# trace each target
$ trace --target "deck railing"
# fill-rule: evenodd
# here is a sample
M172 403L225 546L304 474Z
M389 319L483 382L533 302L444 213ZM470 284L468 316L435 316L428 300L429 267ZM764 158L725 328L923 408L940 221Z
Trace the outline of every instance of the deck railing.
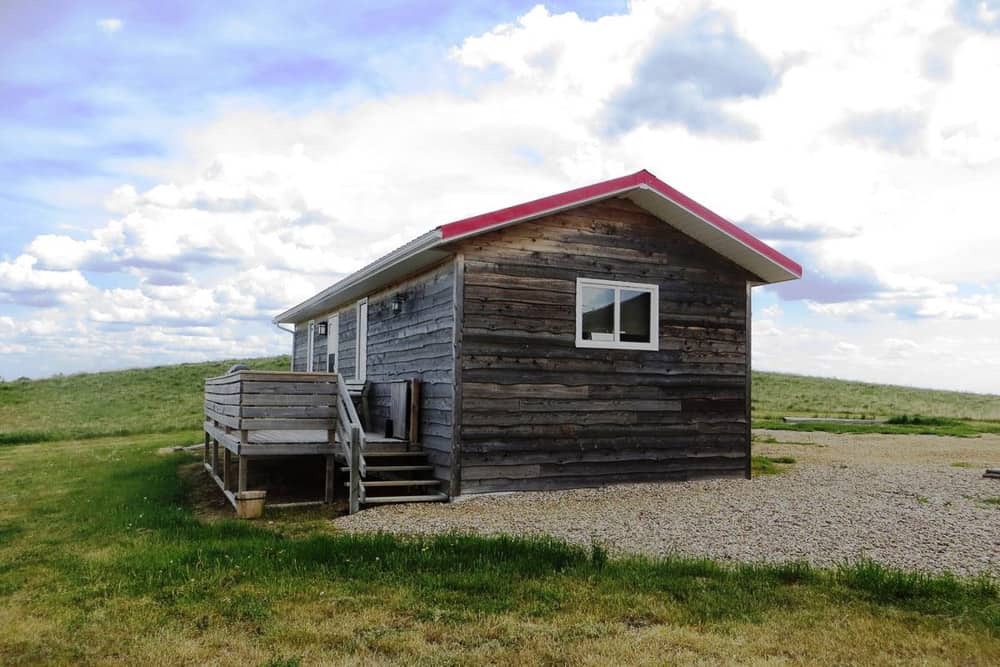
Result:
M220 439L234 443L237 454L257 452L267 449L274 453L308 453L300 450L333 445L338 419L337 399L340 377L331 374L252 371L243 370L205 380L205 413L207 425L219 433ZM315 433L327 431L327 436L317 440Z

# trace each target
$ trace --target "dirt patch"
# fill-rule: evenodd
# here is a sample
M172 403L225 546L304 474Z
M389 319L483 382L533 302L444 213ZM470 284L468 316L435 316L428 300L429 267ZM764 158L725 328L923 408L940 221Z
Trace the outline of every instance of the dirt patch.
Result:
M213 519L234 518L235 512L215 482L210 478L200 461L182 465L178 467L178 475L188 490L187 500L195 515L203 519Z
M346 512L347 500L338 496L333 504L309 508L268 508L267 503L272 504L318 500L322 493L322 486L318 486L310 474L307 485L299 485L293 472L269 477L262 471L258 475L251 477L252 488L263 488L269 490L265 507L265 518L292 518L300 520L321 515L326 518ZM209 477L198 454L198 461L179 466L178 474L188 490L187 500L195 515L202 519L213 520L235 518L235 512L217 484Z

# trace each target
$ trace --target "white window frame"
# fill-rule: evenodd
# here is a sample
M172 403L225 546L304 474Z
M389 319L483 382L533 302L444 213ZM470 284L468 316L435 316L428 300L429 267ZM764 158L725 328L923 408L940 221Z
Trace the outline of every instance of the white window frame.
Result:
M659 294L658 285L585 278L577 278L576 289L576 348L623 349L657 351L659 347ZM615 339L610 341L588 340L583 338L583 326L582 293L584 287L596 287L611 288L615 290L613 335ZM650 328L651 340L647 342L624 342L620 340L621 289L643 290L651 292L650 307Z
M355 370L355 379L362 382L366 380L367 350L368 297L358 300L356 307L356 347Z
M327 372L333 373L338 372L340 359L339 350L339 313L329 317L327 321L327 349L326 358ZM331 353L334 354L334 368L329 368L329 358Z
M307 357L306 372L313 372L314 368L315 339L316 331L315 320L310 320L308 323L307 350Z

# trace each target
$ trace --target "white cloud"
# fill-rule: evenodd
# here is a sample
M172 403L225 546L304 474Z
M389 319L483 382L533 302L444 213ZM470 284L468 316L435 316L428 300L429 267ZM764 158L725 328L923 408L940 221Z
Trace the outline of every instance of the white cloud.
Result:
M91 286L79 271L57 271L41 270L34 267L38 262L37 258L23 253L12 261L0 261L0 303L4 302L32 306L47 306L68 301L89 290Z
M75 349L139 359L146 353L181 359L239 349L245 354L287 349L287 338L267 328L269 316L437 224L645 167L727 217L760 226L805 266L807 280L772 299L754 325L755 363L782 369L983 387L994 356L986 342L968 345L984 359L960 379L947 374L968 351L938 339L981 339L1000 316L1000 235L990 216L1000 175L1000 55L995 36L957 21L948 3L805 3L783 0L763 6L734 0L666 2L634 0L628 12L591 21L571 13L553 14L541 6L484 34L464 38L447 54L465 87L364 100L337 98L329 106L296 113L232 100L212 122L188 128L157 186L145 188L124 184L107 194L108 220L84 232L40 235L26 246L23 255L0 266L21 283L0 283L0 299L38 308L40 317L80 326ZM720 118L755 129L757 139L707 135L685 113L662 114L653 106L632 105L618 136L607 133L609 110L640 77L656 79L654 63L681 69L700 49L663 48L664 35L681 41L690 26L702 26L728 45L747 49L776 76L747 95L717 94L713 86L742 91L741 70L716 48L720 67L694 81L694 99L670 83L684 77L665 68L655 90L666 90L675 111L707 107ZM911 370L886 346L889 339L912 341ZM83 272L102 272L109 287L90 287ZM20 345L46 336L21 330L13 335ZM126 340L132 330L142 330L142 341Z
M780 305L776 304L764 308L761 312L761 314L768 319L772 319L780 317L784 312Z
M97 27L104 32L110 34L118 32L124 27L124 23L121 19L115 18L104 18L106 19L101 19L96 22Z

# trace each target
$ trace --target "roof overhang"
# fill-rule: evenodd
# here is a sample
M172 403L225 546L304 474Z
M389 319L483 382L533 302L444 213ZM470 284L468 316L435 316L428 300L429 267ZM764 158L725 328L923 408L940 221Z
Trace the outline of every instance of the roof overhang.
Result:
M344 304L364 297L383 286L390 284L431 266L447 258L451 253L437 247L441 242L440 227L413 240L345 278L319 293L273 318L274 323L298 323L331 312Z
M421 236L274 318L275 323L299 322L328 312L441 261L451 254L450 246L460 240L613 197L625 197L663 221L714 250L760 278L759 284L775 283L801 278L803 267L783 254L657 178L645 169L636 173L443 225Z

